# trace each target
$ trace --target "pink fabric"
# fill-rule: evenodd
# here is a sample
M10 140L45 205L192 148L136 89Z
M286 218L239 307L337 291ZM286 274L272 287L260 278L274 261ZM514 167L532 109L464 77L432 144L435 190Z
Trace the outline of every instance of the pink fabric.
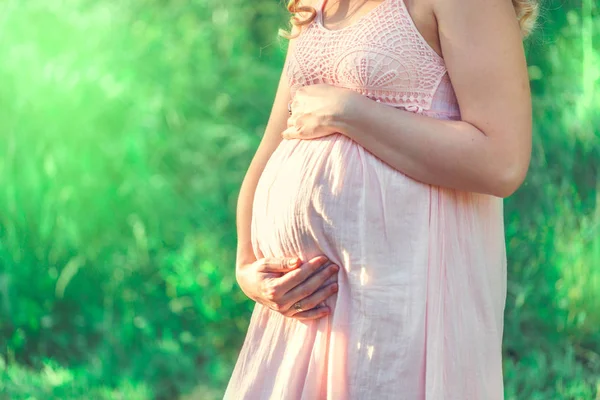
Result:
M339 293L328 302L333 314L317 321L303 322L291 319L256 304L246 338L225 395L225 399L313 400L317 399L490 400L503 399L501 347L506 286L506 264L502 198L447 189L420 183L396 171L344 135L336 134L314 140L284 140L272 155L258 183L253 206L252 241L256 257L300 256L304 261L323 253L342 268L339 274ZM300 86L321 82L350 88L385 104L437 118L460 119L459 109L442 59L435 53L418 32L402 0L386 0L354 24L337 32L323 28L320 5L317 17L298 38L296 50L286 67L292 92Z

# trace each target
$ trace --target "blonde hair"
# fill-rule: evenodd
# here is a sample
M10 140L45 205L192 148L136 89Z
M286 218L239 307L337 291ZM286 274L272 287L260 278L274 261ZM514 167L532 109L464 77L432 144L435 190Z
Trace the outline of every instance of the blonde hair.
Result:
M300 33L302 27L311 23L315 18L317 14L316 9L311 6L300 5L301 0L289 0L287 6L288 11L292 14L290 21L291 31L279 30L279 35L288 39L295 39ZM512 0L523 38L527 37L534 29L539 10L539 0ZM303 18L298 15L301 13L310 13L309 17Z
M525 38L530 35L534 28L539 12L539 0L512 0L520 27L523 38Z

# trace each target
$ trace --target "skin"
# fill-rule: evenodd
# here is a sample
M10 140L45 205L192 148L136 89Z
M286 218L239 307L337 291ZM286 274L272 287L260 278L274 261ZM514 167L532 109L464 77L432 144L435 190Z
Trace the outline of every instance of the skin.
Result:
M328 265L326 259L300 260L290 266L285 264L290 259L266 259L253 253L250 238L251 207L256 185L266 163L283 138L308 140L332 134L344 134L397 170L423 183L461 190L506 197L512 194L524 180L529 165L531 149L531 102L526 65L520 32L512 4L507 0L406 0L407 7L418 30L434 50L443 57L460 106L462 121L443 121L383 105L349 90L327 85L311 85L298 90L292 103L293 115L289 116L287 106L291 99L287 79L282 75L264 136L247 172L239 194L237 213L238 244L236 268L236 277L241 288L250 298L289 317L301 319L315 319L324 317L331 311L325 307L309 308L312 304L319 304L337 291L337 284L324 285L329 277L337 275L337 266L331 265L314 275L321 265ZM381 1L365 1L358 11L352 11L355 5L343 0L326 8L324 25L329 29L340 29L352 23L378 5ZM296 312L292 306L297 301L307 302L303 312ZM288 54L293 50L296 41L291 39ZM308 5L316 6L315 1L306 1Z
M520 31L511 2L506 0L431 0L430 4L439 31L439 49L443 55L460 107L462 121L444 121L390 107L373 101L351 90L327 85L311 85L299 89L292 103L293 114L288 121L288 128L282 134L285 139L312 139L335 133L345 134L395 169L423 183L466 191L488 194L504 198L510 196L522 184L529 166L531 150L531 101L526 64ZM426 17L427 12L419 11Z

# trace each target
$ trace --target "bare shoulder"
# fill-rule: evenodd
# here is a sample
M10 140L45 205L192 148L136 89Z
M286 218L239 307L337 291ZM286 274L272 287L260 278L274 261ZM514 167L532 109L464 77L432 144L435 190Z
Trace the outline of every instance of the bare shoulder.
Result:
M507 52L514 56L523 53L522 39L519 24L511 0L430 0L432 4L438 28L438 33L443 46L444 53L449 52L453 54L459 52L464 55L475 56L488 56L499 50L503 52L495 57L506 56Z
M462 118L476 126L484 132L510 131L526 134L530 131L530 95L527 68L520 28L511 0L432 0L434 12L437 20L440 43L449 76L457 96Z
M447 28L456 31L453 33L484 33L494 31L498 33L507 34L511 36L507 39L516 39L520 42L520 31L514 8L511 0L429 0L434 13L441 29ZM462 29L457 31L457 27Z

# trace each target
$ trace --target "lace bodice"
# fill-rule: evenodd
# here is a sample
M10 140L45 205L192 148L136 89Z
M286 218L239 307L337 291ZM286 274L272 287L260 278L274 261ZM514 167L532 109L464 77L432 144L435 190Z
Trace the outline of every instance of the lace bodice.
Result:
M322 0L317 8L317 17L303 31L297 39L296 47L285 67L293 96L298 87L311 84L324 83L355 90L379 102L411 111L446 115L451 118L459 116L458 105L448 77L444 60L431 47L416 28L403 0L385 0L351 25L333 31L323 25L323 7L326 1Z

